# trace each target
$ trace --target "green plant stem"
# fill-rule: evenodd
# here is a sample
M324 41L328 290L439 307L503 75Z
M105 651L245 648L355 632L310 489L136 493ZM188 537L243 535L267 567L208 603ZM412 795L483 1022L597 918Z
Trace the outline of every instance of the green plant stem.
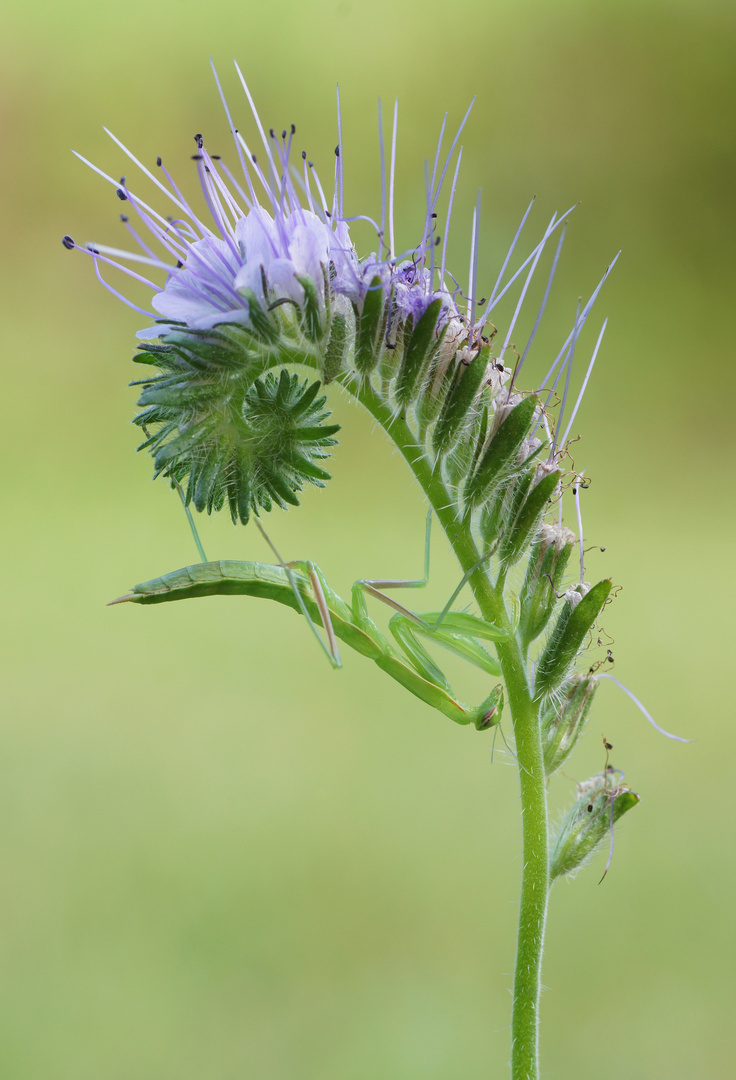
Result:
M538 704L532 696L522 649L518 637L514 635L497 646L513 724L520 781L522 816L523 862L513 1003L511 1072L512 1080L538 1080L538 1038L542 956L549 889L549 845L546 789ZM343 381L346 388L362 403L385 430L402 454L429 500L465 573L476 567L469 582L482 615L488 621L511 629L503 597L504 577L500 576L495 589L486 565L477 566L480 555L467 525L456 512L454 502L403 418L392 413L369 384L353 379Z
M498 654L507 690L514 729L516 752L519 768L522 815L523 861L513 1002L511 1080L538 1080L538 1051L539 1005L541 987L541 968L549 888L549 846L545 774L541 741L538 705L531 699L522 656L518 642L514 639L505 645L499 645Z

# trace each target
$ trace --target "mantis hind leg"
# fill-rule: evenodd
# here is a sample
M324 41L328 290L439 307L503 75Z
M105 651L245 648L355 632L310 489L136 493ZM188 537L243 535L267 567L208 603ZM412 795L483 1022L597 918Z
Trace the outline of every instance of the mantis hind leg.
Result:
M171 482L176 489L180 497L182 504L200 559L204 564L208 561L202 545L194 519L190 509L186 501L186 497L180 483L172 477Z
M284 561L259 520L254 517L255 523L286 574L298 605L319 645L334 668L342 667L340 653L329 610L326 594L329 589L323 576L316 566L310 562L305 563L304 567L309 578L314 598L327 639L325 642L310 614L301 591L296 583L291 564Z

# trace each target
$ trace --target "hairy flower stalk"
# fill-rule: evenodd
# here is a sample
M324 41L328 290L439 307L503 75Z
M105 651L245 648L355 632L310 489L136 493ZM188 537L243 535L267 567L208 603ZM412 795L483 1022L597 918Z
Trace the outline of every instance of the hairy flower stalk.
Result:
M528 361L550 295L570 212L553 216L540 238L522 258L516 254L529 206L487 298L477 288L481 201L473 214L469 286L464 292L446 265L447 242L462 150L458 142L468 114L443 157L444 123L428 178L423 232L412 250L396 253L393 216L397 110L388 177L381 129L382 209L374 253L361 257L355 250L344 208L342 134L340 130L329 201L312 162L294 152L295 128L265 132L239 69L260 142L254 154L222 98L233 140L233 169L196 134L194 160L205 214L197 212L159 159L150 169L114 140L166 203L162 212L143 200L136 187L101 173L122 200L131 249L62 241L91 258L101 282L153 322L140 331L137 362L145 366L135 423L142 429L156 472L178 487L186 504L209 513L227 505L234 521L295 504L305 484L322 485L330 478L322 465L336 439L320 387L335 381L369 411L403 455L451 543L480 614L454 609L459 588L443 612L420 616L387 597L385 590L407 583L358 581L349 604L332 591L314 564L202 563L137 586L121 600L154 603L221 592L266 597L291 607L325 630L327 654L339 665L338 638L367 657L406 689L453 720L483 731L500 723L505 699L509 705L521 786L523 866L512 1028L511 1075L516 1080L538 1078L537 1043L542 952L549 890L553 877L575 871L612 832L615 820L638 801L632 791L614 782L610 766L584 789L555 841L550 840L546 795L547 780L569 756L583 731L599 682L598 663L578 660L594 644L612 582L585 582L580 490L584 482L570 455L570 434L606 328L601 327L575 394L572 368L593 305L614 263L576 313L569 334L528 385ZM425 644L452 649L492 677L487 698L475 708L462 704ZM107 278L108 267L151 292L149 310L121 293ZM393 607L390 642L366 613L369 596ZM573 490L576 532L563 525L563 510ZM510 312L502 329L490 320L503 300ZM542 277L534 307L527 316L532 283Z

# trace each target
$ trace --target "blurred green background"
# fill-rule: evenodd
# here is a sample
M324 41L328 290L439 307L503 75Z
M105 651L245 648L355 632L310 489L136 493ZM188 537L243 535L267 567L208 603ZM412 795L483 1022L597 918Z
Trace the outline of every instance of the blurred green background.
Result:
M551 213L578 200L536 372L615 251L624 253L595 313L612 319L579 422L577 461L593 478L584 509L592 575L612 575L624 588L607 617L618 673L666 727L697 740L687 747L661 739L611 683L602 687L589 735L568 769L577 780L602 768L601 733L643 802L618 830L613 870L598 888L602 860L553 892L543 1007L544 1075L724 1080L733 1075L734 714L730 678L733 648L733 345L736 14L731 4L712 2L390 2L255 3L128 0L125 5L31 0L6 12L0 68L3 145L3 315L2 744L0 755L0 1076L15 1080L236 1080L468 1080L505 1076L520 851L517 779L508 755L422 706L358 656L333 673L296 617L264 603L224 598L153 609L104 607L130 585L195 560L178 501L135 453L131 354L140 319L97 286L90 263L61 249L60 235L119 244L115 194L68 153L72 146L114 174L131 171L100 129L104 122L149 162L159 152L191 190L194 131L224 145L226 129L206 58L215 57L238 117L247 115L229 61L241 61L267 125L297 124L298 137L327 173L335 140L334 83L342 85L349 211L379 212L375 103L400 97L398 213L400 242L412 243L423 210L423 159L432 154L444 110L455 125L474 94L451 246L456 274L465 281L474 189L483 187L481 279L490 282L531 194L539 194L529 237L538 236ZM421 564L423 505L405 470L366 419L336 395L333 404L343 430L330 487L268 525L286 557L312 557L343 594L359 575L414 575ZM257 533L214 519L201 527L209 557L270 558ZM457 575L438 538L427 607L447 597ZM573 784L557 776L551 798L563 807ZM483 686L459 668L471 699Z

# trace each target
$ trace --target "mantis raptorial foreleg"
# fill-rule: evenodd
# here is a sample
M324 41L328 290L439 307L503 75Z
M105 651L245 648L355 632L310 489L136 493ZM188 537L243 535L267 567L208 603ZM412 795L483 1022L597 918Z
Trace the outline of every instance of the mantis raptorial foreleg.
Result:
M446 681L441 673L432 678L425 678L426 664L418 654L399 653L371 622L369 618L356 618L353 609L329 587L318 567L308 562L293 562L286 565L281 559L279 565L226 561L196 564L138 585L128 594L113 600L113 604L128 602L150 604L217 595L242 595L272 599L305 615L333 663L336 659L337 649L334 639L338 638L369 659L416 696L459 724L473 724L481 731L499 723L503 704L503 687L497 684L480 706L467 707L445 688ZM329 628L327 645L323 642L316 629L319 624Z
M448 610L476 567L465 576L442 612L418 615L388 596L384 590L425 587L428 583L432 510L426 520L424 575L422 579L362 579L353 584L351 608L329 587L321 571L314 563L306 561L285 562L258 519L256 524L284 572L298 607L332 666L342 667L333 618L337 618L339 625L350 623L375 650L374 661L410 690L456 719L467 714L466 707L457 701L446 677L417 638L422 635L492 675L500 676L500 666L477 639L496 641L506 639L506 631L470 614ZM369 595L392 608L396 613L389 622L389 627L404 656L397 654L369 617L366 602ZM480 727L492 724L497 707L490 700L477 710L476 722ZM327 639L323 639L306 601L311 600ZM430 687L435 687L442 695L435 700Z

